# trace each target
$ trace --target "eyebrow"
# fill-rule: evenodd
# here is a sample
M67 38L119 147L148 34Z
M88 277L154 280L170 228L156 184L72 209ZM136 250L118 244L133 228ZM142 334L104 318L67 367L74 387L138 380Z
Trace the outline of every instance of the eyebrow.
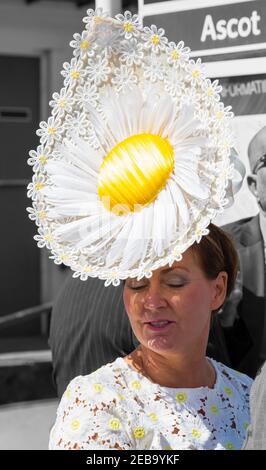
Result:
M187 272L191 272L190 271L188 268L181 266L177 266L175 267L171 267L167 269L162 270L161 273L165 273L164 274L177 269L183 270Z

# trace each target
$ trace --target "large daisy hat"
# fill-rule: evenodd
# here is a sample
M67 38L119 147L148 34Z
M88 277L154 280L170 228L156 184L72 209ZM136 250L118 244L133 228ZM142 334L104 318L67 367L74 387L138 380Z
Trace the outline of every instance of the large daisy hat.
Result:
M232 116L231 107L224 107L220 99L221 86L205 77L204 67L200 60L189 59L189 50L182 41L177 44L168 41L161 27L141 27L138 17L127 11L112 18L99 9L88 11L84 20L85 28L82 34L75 34L70 44L74 48L72 61L63 64L64 86L59 93L54 93L50 102L52 112L47 122L41 122L37 135L41 138L37 151L31 151L28 163L33 166L33 179L28 188L28 195L33 201L32 207L28 209L30 218L36 221L39 233L35 237L39 247L47 247L52 253L51 257L56 264L64 263L74 271L73 276L85 280L90 276L106 280L104 285L118 285L122 278L151 276L154 269L181 260L183 251L209 232L207 227L217 214L222 212L241 185L244 169L234 149L230 126Z

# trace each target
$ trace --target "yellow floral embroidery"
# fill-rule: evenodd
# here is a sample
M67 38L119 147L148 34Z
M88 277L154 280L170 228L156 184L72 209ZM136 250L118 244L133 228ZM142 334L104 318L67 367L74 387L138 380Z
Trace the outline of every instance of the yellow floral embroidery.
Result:
M214 91L212 87L209 87L207 90L207 96L210 97L214 95Z
M141 439L145 437L145 431L143 427L136 427L135 429L134 427L133 434L136 439Z
M80 74L80 72L76 70L72 70L70 73L70 75L72 79L76 79L79 78Z
M171 56L173 60L176 60L180 58L180 55L178 51L175 50L171 52Z
M219 410L218 412L218 407L215 405L211 405L210 407L210 411L214 414L218 414Z
M37 212L39 219L43 220L44 219L47 217L47 212L43 210L41 211L39 211Z
M157 45L160 41L160 39L158 35L153 35L151 39L152 44Z
M228 387L224 387L224 391L227 395L232 396L233 394L232 389Z
M113 430L117 430L121 428L121 425L119 420L115 418L114 418L110 420L109 423L109 427Z
M73 419L71 423L71 427L73 431L77 431L80 427L80 421L77 419Z
M136 390L139 390L141 387L141 385L139 381L136 380L131 382L131 387Z
M68 262L69 260L69 255L65 253L64 253L60 255L59 258L62 262Z
M228 442L227 442L225 446L226 449L229 450L235 450L235 448L233 444L234 443Z
M216 116L217 120L221 120L224 116L224 113L222 111L218 111L217 113L216 111Z
M44 235L44 240L48 242L53 242L53 238L52 234L48 234L50 233Z
M125 22L124 25L124 30L127 32L131 32L133 28L133 25L129 22Z
M193 428L191 432L192 436L198 439L199 437L200 439L201 434L197 429Z
M200 74L200 70L196 69L192 70L191 74L193 78L198 78Z
M96 384L93 384L93 388L96 393L100 393L102 392L104 388L102 384L98 383L94 383Z
M187 394L185 393L178 393L177 392L176 397L177 402L182 403L184 403L187 399Z
M152 420L150 421L157 422L158 420L158 416L155 414L157 413L151 412L149 414L148 412L148 417Z
M83 50L87 50L90 46L90 45L89 41L85 40L84 40L80 42L80 48Z
M38 159L40 163L44 165L45 164L47 163L48 157L42 154L40 155L39 155Z
M35 186L35 190L38 191L39 191L45 187L44 183L40 182L38 182L33 186Z
M124 397L125 396L120 393L118 393L118 396L121 401L126 400L126 398Z

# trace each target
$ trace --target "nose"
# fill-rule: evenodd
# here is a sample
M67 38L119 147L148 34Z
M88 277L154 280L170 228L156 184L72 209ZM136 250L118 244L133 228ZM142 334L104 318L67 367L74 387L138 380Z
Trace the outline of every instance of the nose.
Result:
M161 307L165 307L167 305L167 301L166 300L162 295L160 291L159 286L154 286L150 285L146 292L146 294L144 298L144 308L153 310Z

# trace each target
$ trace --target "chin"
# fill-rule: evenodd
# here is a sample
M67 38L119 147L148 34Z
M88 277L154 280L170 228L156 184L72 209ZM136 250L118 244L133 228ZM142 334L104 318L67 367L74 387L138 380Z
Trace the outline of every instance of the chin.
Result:
M154 352L167 351L174 353L175 351L175 347L170 339L164 336L155 336L151 338L144 342L147 348L153 350Z

